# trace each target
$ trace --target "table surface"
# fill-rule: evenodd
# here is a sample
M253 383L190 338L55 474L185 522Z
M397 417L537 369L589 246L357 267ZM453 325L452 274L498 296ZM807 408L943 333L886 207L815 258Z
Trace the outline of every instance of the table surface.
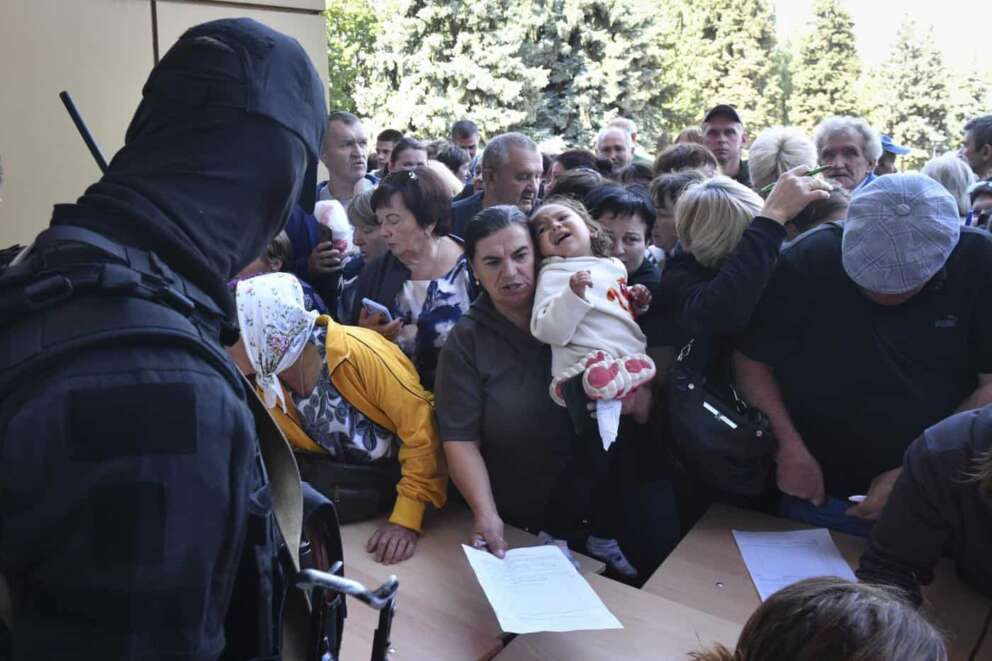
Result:
M716 504L704 516L645 584L643 590L742 626L761 602L731 534L733 529L748 531L778 531L802 529L811 527L797 522ZM984 620L992 606L992 602L961 582L956 576L951 562L944 558L936 569L934 582L923 590L926 604L925 611L947 634L951 659L966 659L980 637ZM855 569L865 546L865 539L831 531L836 545L847 562ZM986 640L977 659L992 660L992 642Z
M518 635L498 654L497 661L553 660L570 661L577 659L589 661L613 659L634 660L686 660L688 653L718 642L732 648L738 637L740 625L665 598L645 592L597 575L586 575L587 580L609 609L625 627L619 630L579 631L560 633L551 632Z
M493 611L470 567L461 547L470 537L473 521L470 511L462 506L451 504L439 511L429 512L414 557L395 565L380 565L365 550L366 542L385 519L369 521L342 526L346 577L360 581L368 588L378 587L391 574L399 578L397 609L391 632L391 659L459 659L489 659L503 647L504 636ZM348 614L342 641L341 658L351 661L369 659L378 612L354 600L348 600ZM504 534L510 548L537 545L536 536L507 525ZM584 574L596 574L605 570L602 562L575 553Z

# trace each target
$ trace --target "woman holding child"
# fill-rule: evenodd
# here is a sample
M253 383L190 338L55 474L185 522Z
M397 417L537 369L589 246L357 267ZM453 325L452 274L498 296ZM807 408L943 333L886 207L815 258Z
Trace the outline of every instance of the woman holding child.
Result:
M594 477L576 447L576 434L566 409L555 404L548 390L552 380L552 349L531 334L538 255L526 216L513 206L497 206L484 210L465 226L465 251L483 291L464 318L453 329L439 359L436 398L438 424L453 481L469 503L475 517L475 536L499 556L505 549L504 522L543 533L546 541L567 537L578 542L575 533L593 511ZM620 541L651 548L646 552L624 550L642 575L648 575L672 542L658 504L667 498L633 484L614 513L623 528ZM615 543L600 556L612 566L628 562ZM550 204L544 212L556 212Z
M464 249L483 291L460 322L451 331L439 357L435 396L438 425L452 478L474 513L476 535L498 556L507 548L503 535L504 520L521 528L558 535L578 525L584 513L581 492L569 477L571 427L567 412L553 403L548 394L551 359L549 348L529 334L534 292L536 255L524 214L515 207L501 204L484 210L466 225Z

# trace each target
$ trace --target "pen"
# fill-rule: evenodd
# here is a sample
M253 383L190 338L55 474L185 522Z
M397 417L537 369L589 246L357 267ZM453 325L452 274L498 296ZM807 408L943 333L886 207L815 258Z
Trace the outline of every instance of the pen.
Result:
M866 499L866 495L852 495L848 497L848 501L855 503L861 503Z
M826 170L832 166L826 165L827 166L822 166L809 171L804 176L813 176L821 173ZM778 180L766 186L761 189L760 193L765 194L771 192Z

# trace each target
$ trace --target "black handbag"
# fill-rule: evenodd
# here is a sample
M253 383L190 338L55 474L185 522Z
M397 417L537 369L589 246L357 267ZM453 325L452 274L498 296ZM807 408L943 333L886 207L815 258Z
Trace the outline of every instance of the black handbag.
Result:
M693 349L694 339L684 347L670 369L666 386L666 396L669 412L675 458L689 474L701 480L706 486L726 492L743 495L757 495L766 489L773 467L773 455L777 444L771 432L768 418L762 411L746 403L729 383L712 383L703 370L692 365L689 359Z
M302 479L334 503L340 523L345 524L380 517L392 510L397 496L396 486L401 476L398 462L394 461L365 464L353 464L341 462L325 455L297 452L296 456Z

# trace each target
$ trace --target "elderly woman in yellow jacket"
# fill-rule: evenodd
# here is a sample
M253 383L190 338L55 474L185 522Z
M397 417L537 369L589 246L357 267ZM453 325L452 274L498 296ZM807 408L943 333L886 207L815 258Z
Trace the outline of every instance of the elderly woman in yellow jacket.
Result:
M233 358L247 375L253 374L262 398L291 444L301 450L326 453L347 463L369 463L399 459L401 477L396 487L397 497L389 522L377 530L368 542L367 550L386 564L403 561L413 555L427 502L441 508L446 498L447 473L434 419L431 395L420 386L419 378L412 364L394 343L372 330L338 324L329 317L305 309L300 284L291 274L277 273L239 282L237 289L237 307L242 339L232 349Z

